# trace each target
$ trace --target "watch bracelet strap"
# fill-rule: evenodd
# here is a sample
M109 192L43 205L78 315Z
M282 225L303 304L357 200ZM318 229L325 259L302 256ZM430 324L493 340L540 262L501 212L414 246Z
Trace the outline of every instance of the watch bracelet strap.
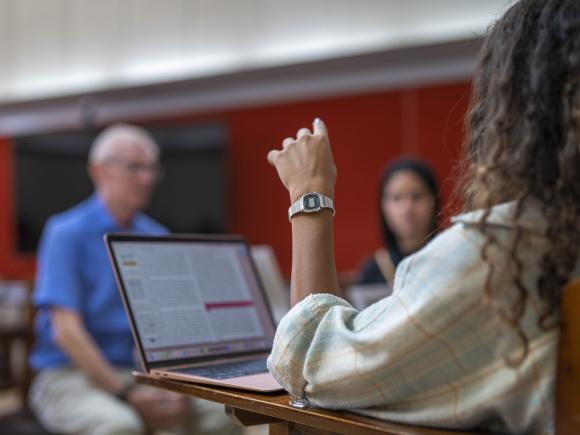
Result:
M289 212L289 218L300 210L300 206L302 199L302 197L296 201L292 204L291 205Z
M332 210L334 216L335 212L333 199L330 198L324 195L320 194L320 198L321 202L320 204L321 208L328 208Z
M321 207L328 208L334 208L333 200L330 198L324 195L320 194L321 203Z

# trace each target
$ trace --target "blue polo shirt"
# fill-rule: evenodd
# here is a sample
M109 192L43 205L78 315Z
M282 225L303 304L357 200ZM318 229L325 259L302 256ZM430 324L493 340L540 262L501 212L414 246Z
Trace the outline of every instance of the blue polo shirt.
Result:
M128 321L116 284L103 239L103 235L108 232L129 232L147 234L167 234L167 229L142 213L137 215L129 228L120 228L96 194L69 210L50 218L45 225L38 252L38 268L34 301L39 310L36 319L36 341L30 360L31 365L35 370L70 365L71 361L55 343L50 316L50 307L62 307L78 312L81 316L88 331L109 362L117 366L134 366L133 350L134 345Z

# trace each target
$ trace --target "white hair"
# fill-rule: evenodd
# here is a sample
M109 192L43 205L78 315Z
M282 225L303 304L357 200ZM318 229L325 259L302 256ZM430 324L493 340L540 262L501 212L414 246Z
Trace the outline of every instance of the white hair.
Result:
M127 124L120 123L112 125L104 130L96 137L91 146L89 154L89 164L100 164L115 157L118 153L120 148L128 144L140 146L149 149L158 159L160 152L159 147L151 135L143 128Z

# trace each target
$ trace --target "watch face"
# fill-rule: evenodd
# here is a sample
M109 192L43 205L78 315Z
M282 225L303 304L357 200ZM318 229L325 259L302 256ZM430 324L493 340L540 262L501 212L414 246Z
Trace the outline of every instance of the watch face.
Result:
M320 208L320 200L318 195L316 194L308 194L304 196L303 200L304 210L307 211L312 211L319 210Z

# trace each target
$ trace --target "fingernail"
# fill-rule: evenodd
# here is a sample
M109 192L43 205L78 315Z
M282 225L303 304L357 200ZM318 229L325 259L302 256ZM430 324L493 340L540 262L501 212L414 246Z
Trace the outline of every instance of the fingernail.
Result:
M313 120L315 121L313 122L318 124L322 122L323 121L319 118L317 117Z

